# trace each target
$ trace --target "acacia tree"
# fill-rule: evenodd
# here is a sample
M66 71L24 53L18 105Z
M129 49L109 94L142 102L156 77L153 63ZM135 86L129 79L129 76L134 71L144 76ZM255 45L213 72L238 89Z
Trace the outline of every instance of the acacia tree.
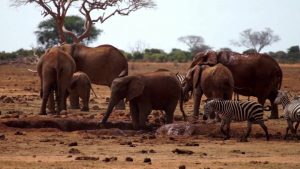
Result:
M204 38L200 36L190 35L187 36L183 36L178 38L178 42L179 41L185 44L189 47L190 52L194 54L201 51L204 51L212 48L204 43Z
M34 32L36 34L37 38L37 42L40 47L40 48L44 49L49 48L59 43L58 33L54 18L51 18L40 22L38 26L38 30ZM81 35L84 31L83 26L84 28L84 19L78 16L67 16L65 19L64 25L68 30L72 30L76 35ZM103 31L99 29L98 29L93 25L91 29L90 36L82 41L85 45L92 42L97 39L98 35ZM66 42L68 43L72 43L72 38L69 36L65 34Z
M241 46L248 48L248 49L252 49L259 53L263 48L272 44L280 40L279 36L274 34L272 29L268 28L265 28L265 30L259 31L252 31L252 29L247 29L240 33L240 37L238 41L232 40L231 43L236 46L243 47Z
M156 6L153 0L79 0L19 0L13 0L12 3L13 6L18 6L30 4L35 4L42 8L42 15L45 17L49 15L55 20L60 41L60 43L66 42L65 33L72 37L74 43L77 43L90 36L91 30L93 24L98 22L103 23L110 18L116 14L123 15L128 15L132 12L136 11L142 8L152 8ZM65 18L70 8L77 9L81 15L85 18L84 31L81 35L76 35L73 31L69 30L64 26Z

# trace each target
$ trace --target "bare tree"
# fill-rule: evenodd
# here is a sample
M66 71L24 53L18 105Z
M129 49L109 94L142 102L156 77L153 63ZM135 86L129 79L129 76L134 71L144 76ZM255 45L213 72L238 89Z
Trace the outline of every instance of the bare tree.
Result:
M132 12L136 11L142 8L152 8L156 6L155 2L152 0L80 0L82 1L74 0L13 0L12 6L18 6L30 4L36 4L42 8L42 15L45 17L49 15L55 19L57 27L59 38L61 43L66 41L65 33L69 35L73 38L73 42L77 43L88 37L91 31L92 24L98 22L103 23L110 18L116 14L123 15L123 16L128 15ZM70 30L67 30L64 25L64 20L70 8L78 9L79 12L84 16L85 20L85 24L84 26L85 30L82 34L77 36L75 33Z
M185 44L189 47L190 52L192 52L194 54L198 52L203 51L210 49L212 48L204 43L204 38L200 36L190 35L187 36L183 36L178 38L178 42L179 41Z
M240 33L240 37L238 41L232 40L231 43L236 46L242 47L243 46L249 49L253 49L257 52L259 53L263 48L272 44L280 40L279 36L278 35L274 35L273 30L269 28L265 28L265 30L261 31L252 31L252 29L247 29Z

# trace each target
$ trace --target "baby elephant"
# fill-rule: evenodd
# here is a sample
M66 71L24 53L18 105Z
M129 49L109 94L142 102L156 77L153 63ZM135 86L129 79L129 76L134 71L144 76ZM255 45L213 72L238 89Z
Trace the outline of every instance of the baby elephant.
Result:
M89 104L90 94L90 90L92 90L96 98L98 98L97 97L91 85L91 82L87 74L83 73L85 72L78 72L74 73L72 78L70 87L68 88L70 103L71 109L79 109L80 107L79 102L79 98L81 98L83 102L83 106L81 110L82 111L89 111Z
M143 74L126 76L126 77L117 78L112 82L111 91L111 98L106 112L102 120L101 124L104 125L107 121L113 109L117 103L121 100L125 98L128 102L129 100L131 119L132 119L133 127L136 129L142 129L146 127L146 121L148 116L151 112L151 110L161 110L165 111L167 123L172 123L175 109L178 102L181 96L181 85L177 78L175 74L167 71L159 71L157 72L145 73ZM180 104L180 108L183 114L184 113L181 101Z

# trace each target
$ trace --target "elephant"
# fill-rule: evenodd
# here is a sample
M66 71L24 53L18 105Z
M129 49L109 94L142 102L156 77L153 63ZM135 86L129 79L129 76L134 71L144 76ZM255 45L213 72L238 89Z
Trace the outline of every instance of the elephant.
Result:
M112 82L115 78L129 75L128 74L128 63L126 57L122 53L122 52L115 47L111 45L101 45L94 48L88 47L82 44L63 44L59 47L69 54L74 58L76 65L76 71L81 71L87 74L93 84L102 85L106 86L111 87ZM121 102L122 106L121 107L125 108L124 102Z
M57 113L59 114L61 110L66 110L66 105L67 89L70 85L73 73L75 72L76 67L74 59L68 54L59 48L57 47L53 47L45 52L41 57L38 62L37 67L37 72L40 79L41 85L40 95L42 99L42 104L40 110L40 115L46 115L46 107L49 98L50 105L54 105L54 99L53 92L55 92L57 107Z
M79 98L81 98L83 102L83 106L81 110L82 111L89 111L89 105L90 95L90 91L92 90L95 96L96 97L97 97L96 94L91 85L91 82L88 76L83 72L82 72L79 71L74 73L71 82L69 89L68 87L68 92L69 96L70 104L71 109L79 109L80 107L79 102Z
M268 98L271 104L272 109L270 118L274 119L278 117L278 107L274 102L277 95L278 91L281 87L282 81L282 71L278 63L272 58L267 54L254 53L244 54L240 54L235 52L225 51L216 52L214 51L209 51L205 52L201 52L197 53L190 67L191 68L197 65L215 65L218 63L220 63L227 67L232 73L235 85L234 90L235 93L247 96L252 96L257 97L259 103L263 105Z
M233 95L234 82L232 73L228 68L221 64L217 64L211 67L207 65L195 65L193 68L189 69L185 78L185 82L183 88L183 92L187 99L188 91L193 91L194 107L194 117L198 118L199 114L199 110L201 99L203 94L209 99L218 99L231 100ZM211 118L215 118L212 115Z
M148 116L152 110L161 110L165 111L167 123L172 123L175 109L181 95L181 85L174 73L167 71L158 71L141 74L131 75L124 77L117 78L113 81L112 85L111 98L104 116L100 124L105 125L115 105L122 99L126 98L126 101L129 101L130 109L130 113L134 130L135 129L144 129L146 126L146 121ZM180 108L183 114L185 115L181 101Z

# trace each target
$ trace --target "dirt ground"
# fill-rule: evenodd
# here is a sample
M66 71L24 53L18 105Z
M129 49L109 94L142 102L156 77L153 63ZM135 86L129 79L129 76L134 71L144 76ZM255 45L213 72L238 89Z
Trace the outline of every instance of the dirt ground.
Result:
M27 68L35 69L35 65L15 64L0 65L0 168L78 168L154 168L185 168L218 169L235 168L239 169L266 168L274 169L279 168L300 169L300 141L291 139L287 141L282 139L287 124L283 118L276 120L267 120L266 124L272 137L270 141L265 141L264 134L259 126L254 125L248 142L240 142L240 138L246 129L246 123L233 123L231 129L232 139L224 141L219 131L219 123L211 123L207 124L201 120L197 125L197 132L192 136L178 136L156 135L154 131L137 131L131 130L128 106L125 111L114 111L109 119L111 126L106 129L97 129L97 123L102 117L107 105L106 99L110 94L109 87L93 85L99 98L92 98L90 105L90 112L81 112L77 110L70 110L58 116L56 115L38 116L41 101L39 97L39 83L37 75L27 71ZM159 68L164 68L184 74L190 64L172 63L149 63L129 62L129 68L130 74L153 71ZM281 65L284 75L282 89L292 91L296 94L300 93L300 64L286 65ZM149 122L154 126L161 125L160 117L161 113L155 110L149 117ZM188 115L192 115L192 100L185 104L185 109ZM176 109L175 123L183 124L180 111ZM283 115L282 109L279 105L280 115ZM266 120L270 112L265 112Z

